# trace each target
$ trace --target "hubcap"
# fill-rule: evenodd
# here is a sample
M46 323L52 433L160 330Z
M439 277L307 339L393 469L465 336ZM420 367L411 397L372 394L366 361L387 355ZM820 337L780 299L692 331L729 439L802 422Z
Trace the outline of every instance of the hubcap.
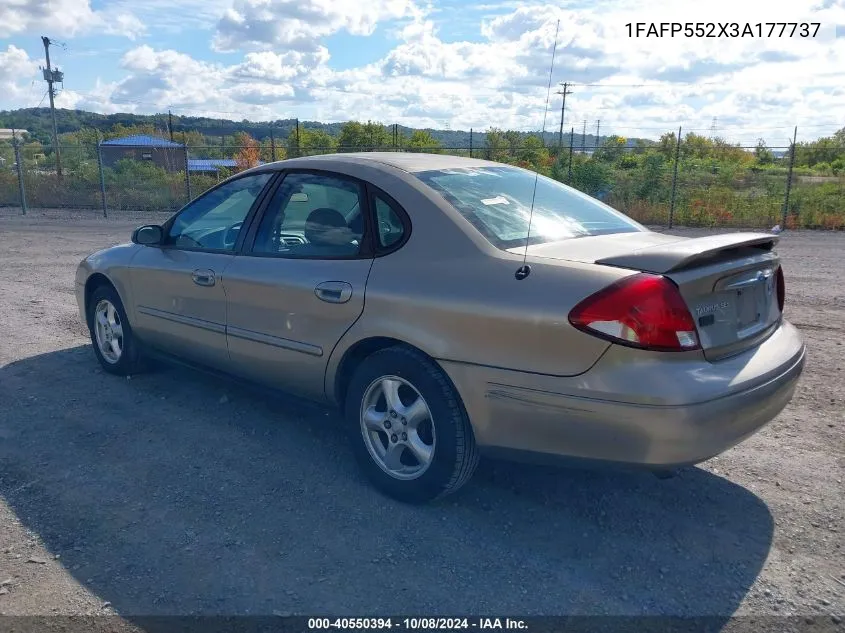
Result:
M117 363L121 358L123 347L123 334L122 325L118 312L110 301L103 299L96 306L94 315L95 337L98 348L105 360L111 364Z
M428 405L413 385L405 379L395 376L384 376L373 381L364 393L360 413L361 432L370 455L383 471L397 479L408 480L421 476L431 464L435 448L435 430Z

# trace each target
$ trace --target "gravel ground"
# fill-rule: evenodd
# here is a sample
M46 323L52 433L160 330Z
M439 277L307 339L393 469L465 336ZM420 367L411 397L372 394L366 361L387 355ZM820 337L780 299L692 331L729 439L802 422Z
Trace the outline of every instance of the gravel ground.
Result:
M645 473L614 473L484 462L463 492L431 507L406 507L379 496L359 475L333 412L288 398L265 396L188 370L171 368L122 380L100 372L72 295L75 265L88 252L125 240L142 218L107 219L67 212L32 213L25 218L0 210L0 561L0 614L261 614L286 613L358 615L421 614L534 614L811 615L835 625L845 613L845 485L845 438L843 412L845 304L843 285L845 234L798 232L783 235L780 250L787 270L788 318L801 328L809 347L809 363L792 404L764 430L724 455L663 481Z

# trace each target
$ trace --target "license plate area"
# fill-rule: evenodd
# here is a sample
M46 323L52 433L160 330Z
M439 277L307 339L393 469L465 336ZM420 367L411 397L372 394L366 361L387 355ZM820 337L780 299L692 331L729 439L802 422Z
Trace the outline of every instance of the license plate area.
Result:
M767 327L772 308L773 290L774 279L771 273L761 275L749 283L747 282L734 290L735 294L734 300L736 308L736 327L738 339L742 339L756 334Z

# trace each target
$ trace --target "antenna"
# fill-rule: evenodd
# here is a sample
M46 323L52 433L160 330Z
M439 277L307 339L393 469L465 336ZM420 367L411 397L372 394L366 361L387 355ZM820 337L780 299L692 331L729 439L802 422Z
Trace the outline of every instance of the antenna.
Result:
M516 280L523 280L529 275L531 270L530 266L526 264L527 256L527 251L529 244L531 227L533 216L533 212L539 175L539 168L535 166L535 179L533 191L524 251L523 264L515 273ZM546 120L552 80L557 41L558 37L560 20L557 21L552 58L549 74L549 79L541 135L541 139L545 139Z

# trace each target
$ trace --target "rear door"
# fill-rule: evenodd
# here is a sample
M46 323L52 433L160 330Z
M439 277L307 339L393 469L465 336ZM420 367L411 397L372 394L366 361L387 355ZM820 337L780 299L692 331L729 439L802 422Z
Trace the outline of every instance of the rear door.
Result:
M225 335L226 317L226 299L222 281L227 268L235 258L236 249L242 239L240 228L260 202L265 188L273 177L273 173L260 173L236 178L210 190L187 205L164 226L165 238L161 245L142 247L133 259L131 272L133 328L142 340L167 352L193 361L223 368L229 361Z
M291 170L286 173L248 236L244 251L226 270L224 286L228 302L227 337L234 372L269 385L309 397L323 398L326 364L334 346L362 314L367 280L373 262L372 221L364 183L335 173Z

